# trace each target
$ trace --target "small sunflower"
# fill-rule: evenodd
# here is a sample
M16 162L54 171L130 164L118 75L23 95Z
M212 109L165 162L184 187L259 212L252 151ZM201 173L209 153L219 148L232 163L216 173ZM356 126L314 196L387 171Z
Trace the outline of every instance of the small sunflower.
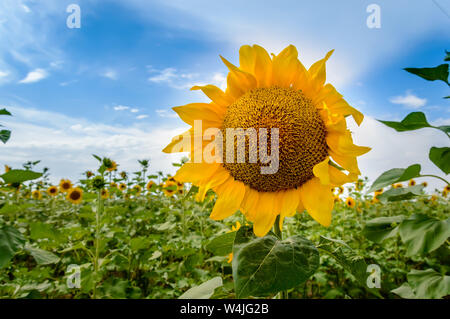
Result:
M155 182L151 180L147 183L146 188L149 192L155 184Z
M8 173L11 169L11 167L7 165L4 165L5 173Z
M79 187L75 187L75 188L70 189L66 196L67 200L68 200L74 204L80 204L82 200L83 192Z
M425 181L426 182L422 182L423 187L427 187L428 185L429 184Z
M442 192L442 196L446 198L449 192L447 189L444 189Z
M120 175L122 179L126 179L127 177L127 173L125 171L121 171L123 172L120 172Z
M139 185L135 185L133 188L133 190L136 194L136 196L139 196L142 191L142 187Z
M339 203L341 200L339 196L338 195L334 195L334 203Z
M111 182L110 185L111 188L117 188L118 187L117 183L113 182Z
M125 183L121 183L120 185L119 183L118 189L121 191L123 191L127 189L127 185Z
M104 199L108 199L109 197L109 193L108 189L105 188L101 190L101 198Z
M50 186L47 190L47 194L51 196L56 196L58 193L58 187L54 186Z
M85 174L87 178L89 178L95 175L94 174L92 171L86 171Z
M341 186L340 186L336 188L338 193L339 194L343 194L344 190L345 189Z
M177 191L176 183L174 182L166 181L163 186L163 193L168 197L170 197L174 195Z
M398 184L393 184L392 187L396 189L398 188L402 188L403 187L402 183L396 183Z
M355 206L355 201L352 197L348 197L346 200L346 205L351 208L354 208Z
M230 253L228 256L228 258L227 263L231 263L233 259L233 253Z
M437 195L432 195L430 199L431 199L432 203L433 202L437 201L438 198Z
M61 192L66 193L73 187L72 182L68 179L62 179L59 184L59 188Z
M38 200L42 199L42 194L40 190L34 190L31 195L33 199Z
M313 219L325 226L330 226L334 200L332 188L355 181L360 174L356 158L371 149L354 145L351 133L347 128L345 117L351 115L359 126L364 116L347 103L331 84L325 84L326 78L325 64L333 51L307 69L299 62L297 49L291 45L278 54L270 56L265 49L257 45L251 46L245 45L240 48L240 67L236 66L222 58L229 71L225 93L214 85L194 86L191 90L201 90L211 99L211 103L193 103L173 108L182 120L193 127L185 133L175 137L163 151L167 153L190 151L191 159L180 168L174 177L176 181L192 183L200 188L196 199L202 202L208 189L213 189L218 197L210 217L215 220L221 220L240 210L252 224L256 236L265 236L279 215L281 227L284 219L306 209ZM244 162L227 161L225 151L221 154L223 158L215 162L205 161L202 155L212 153L211 143L217 143L215 149L223 149L226 144L225 130L238 128L256 130L264 129L268 131L279 130L279 143L278 170L272 174L262 174L260 170L266 158L260 158L256 162L248 160L250 156L247 147ZM180 149L180 140L194 141L194 120L201 120L203 133L209 128L222 132L223 139L210 139L195 149L193 143L185 143ZM346 171L337 169L337 164Z
M410 186L415 186L416 185L416 181L413 179L411 179L408 183L409 186L412 187Z
M444 187L444 191L449 192L450 192L450 185L447 185Z

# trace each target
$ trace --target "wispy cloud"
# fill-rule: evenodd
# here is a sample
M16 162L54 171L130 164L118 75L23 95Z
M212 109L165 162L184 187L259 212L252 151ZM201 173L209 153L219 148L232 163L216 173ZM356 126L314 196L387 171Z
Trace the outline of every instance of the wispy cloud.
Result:
M110 70L112 69L108 70L107 70L100 74L103 77L113 80L117 80L118 78L118 73L114 70Z
M18 82L24 84L37 82L42 80L48 77L48 73L46 70L38 68L28 73L26 77L23 79Z
M0 70L0 78L3 78L8 76L9 74L9 72Z
M174 112L169 112L168 110L164 109L158 109L154 111L158 114L158 116L165 118L176 118L179 116Z
M148 118L148 115L142 114L143 115L139 115L135 118L139 120L143 119Z
M130 109L130 107L128 106L120 105L116 105L118 106L114 106L113 109L116 111L122 111Z
M424 98L420 98L412 93L408 91L405 95L401 95L390 98L389 101L394 104L399 104L405 106L406 108L417 109L418 109L426 105L427 101L428 100Z

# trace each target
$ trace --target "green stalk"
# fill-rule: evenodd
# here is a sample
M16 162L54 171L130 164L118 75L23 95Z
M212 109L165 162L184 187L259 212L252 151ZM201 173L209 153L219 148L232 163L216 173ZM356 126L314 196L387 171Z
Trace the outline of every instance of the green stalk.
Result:
M282 235L282 231L280 228L280 216L279 214L276 218L273 230L278 239L281 240L283 239ZM285 291L280 291L278 294L278 299L289 299L288 291L284 290Z
M94 271L96 275L96 279L97 278L97 274L99 270L99 251L100 229L100 218L102 214L104 209L104 205L103 200L101 196L101 191L100 188L97 192L97 200L96 219L96 223L95 242L95 246L94 267ZM94 299L96 299L96 291L97 283L95 283L94 288Z

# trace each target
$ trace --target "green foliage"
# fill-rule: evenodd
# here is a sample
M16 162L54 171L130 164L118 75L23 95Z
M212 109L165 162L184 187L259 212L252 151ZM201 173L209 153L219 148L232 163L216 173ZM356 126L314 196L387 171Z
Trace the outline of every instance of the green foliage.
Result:
M215 290L223 285L223 282L221 277L215 277L197 286L192 288L188 290L179 297L179 299L208 299L213 295Z
M0 228L0 268L3 268L20 249L22 249L25 242L25 239L20 232L13 227L9 226L4 226Z
M436 148L438 147L433 147L430 149L429 156L430 160L446 174L450 174L450 148L448 147Z
M400 216L380 217L367 221L363 231L364 236L370 240L377 243L381 243L384 239L390 238L394 236L398 233L398 226L403 220L405 216L399 215Z
M6 143L9 139L11 135L11 132L8 130L0 130L0 141L3 141L1 142ZM4 108L2 109L0 109L0 115L6 115L11 116L11 113ZM1 124L0 127L2 126Z
M281 240L271 234L258 238L242 238L247 231L245 227L238 230L233 251L233 276L235 283L235 290L237 298L244 298L250 296L261 296L293 288L307 280L315 271L319 264L319 254L317 249L312 242L299 236L294 236Z
M372 192L376 190L381 189L389 185L409 180L420 176L421 166L418 164L413 164L405 169L401 168L396 168L389 170L385 172L377 178L370 188L368 192Z
M224 234L218 236L214 238L206 245L206 249L211 252L215 255L221 256L226 255L231 253L233 248L233 244L235 240L236 234L235 230L234 232L228 232Z
M416 186L412 186L403 188L392 188L386 191L382 194L378 196L379 200L384 203L388 201L398 201L407 200L422 194L424 186L422 185L414 185Z
M21 183L39 178L44 174L40 173L39 173L28 170L13 169L1 175L0 176L6 184L7 183L12 184L17 183Z
M431 68L405 68L406 71L421 77L422 78L426 80L431 81L439 80L444 82L450 85L448 81L449 71L449 65L447 64L442 64L438 66Z

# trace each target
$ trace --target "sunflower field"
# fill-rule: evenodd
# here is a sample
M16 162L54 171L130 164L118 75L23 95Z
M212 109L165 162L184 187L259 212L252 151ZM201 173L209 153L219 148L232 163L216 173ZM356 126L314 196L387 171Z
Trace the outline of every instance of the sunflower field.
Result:
M313 299L331 298L447 298L450 294L450 227L449 184L446 178L450 170L450 147L431 147L428 158L443 172L441 176L426 174L418 164L386 171L374 181L369 181L358 168L357 158L370 151L370 146L355 145L346 121L352 119L359 125L363 120L363 114L348 104L331 84L326 84L326 63L333 51L306 69L299 60L297 50L292 44L276 55L270 55L262 46L241 46L238 67L221 58L229 70L226 91L212 85L192 87L210 97L211 103L191 103L173 109L192 128L168 142L163 153L187 152L189 157L174 165L178 172L173 176L159 172L152 176L149 159L138 160L141 170L136 172L118 171L120 160L94 155L99 167L86 171L80 180L61 179L59 184L52 183L47 170L39 172L38 161L25 163L22 168L5 167L0 188L0 297L5 298L53 298L70 299L93 298L179 298L184 299L207 298L223 299L246 298ZM380 121L400 133L423 128L436 129L449 136L450 126L430 126L423 112L413 112L400 122ZM448 83L448 63L434 68L410 68L405 70L427 80L440 80ZM429 179L437 179L443 186L431 193L424 190ZM11 134L4 132L1 139L6 142ZM8 110L1 110L0 114L10 116ZM227 129L232 129L235 135L229 135ZM270 146L260 142L271 140Z

